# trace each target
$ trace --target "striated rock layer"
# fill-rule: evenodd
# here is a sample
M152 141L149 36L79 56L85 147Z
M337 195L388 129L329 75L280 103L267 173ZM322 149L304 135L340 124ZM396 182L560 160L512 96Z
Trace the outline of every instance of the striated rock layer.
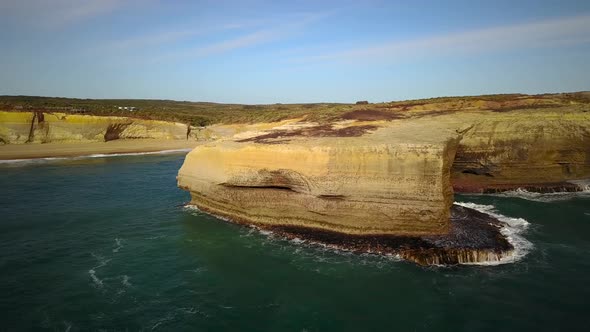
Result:
M473 127L465 134L459 147L452 171L453 184L456 191L467 192L494 192L522 188L531 191L545 192L562 191L577 191L583 188L569 180L590 178L590 112L570 112L566 110L560 112L553 111L531 112L522 111L499 114L491 114L473 122Z

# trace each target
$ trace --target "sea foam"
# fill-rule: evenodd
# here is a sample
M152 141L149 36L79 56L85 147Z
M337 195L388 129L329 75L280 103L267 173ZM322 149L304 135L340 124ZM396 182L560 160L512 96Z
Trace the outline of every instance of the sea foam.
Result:
M516 189L499 193L491 194L492 196L503 197L518 198L532 201L549 203L568 200L573 198L582 197L590 197L590 179L586 179L582 180L571 180L566 182L576 185L579 189L579 191L571 192L561 192L545 193L531 192L521 188Z
M510 254L503 256L497 261L489 261L473 263L463 263L466 265L497 265L517 262L527 255L534 247L532 243L524 238L522 235L530 226L529 222L522 218L515 218L506 216L498 213L494 206L477 204L469 202L455 202L454 204L464 207L476 210L489 215L500 221L503 225L500 231L514 248L514 249Z
M538 202L542 202L546 203L563 201L579 197L590 197L590 187L584 186L581 191L575 192L565 192L545 193L541 193L531 192L521 188L514 190L504 192L500 193L492 194L491 195L499 197L503 197L518 198Z

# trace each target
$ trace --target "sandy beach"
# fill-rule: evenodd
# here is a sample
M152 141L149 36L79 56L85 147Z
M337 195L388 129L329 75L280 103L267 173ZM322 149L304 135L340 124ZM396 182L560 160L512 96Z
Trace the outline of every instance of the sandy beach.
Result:
M84 142L62 143L30 144L16 144L0 145L0 160L25 159L56 157L70 157L83 156L95 154L108 154L129 153L152 152L171 150L192 149L203 142L179 140L161 140L143 139L141 140L121 140L106 142Z

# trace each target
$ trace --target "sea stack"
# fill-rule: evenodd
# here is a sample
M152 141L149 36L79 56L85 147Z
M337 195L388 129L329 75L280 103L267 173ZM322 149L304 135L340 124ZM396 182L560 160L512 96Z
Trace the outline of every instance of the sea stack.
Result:
M458 140L450 138L436 143L387 142L384 128L372 133L367 132L358 137L323 137L275 141L250 140L217 142L197 147L187 157L178 177L179 186L191 192L192 202L203 210L235 220L260 226L297 226L357 235L377 234L418 236L447 233L449 226L450 208L454 200L449 175Z

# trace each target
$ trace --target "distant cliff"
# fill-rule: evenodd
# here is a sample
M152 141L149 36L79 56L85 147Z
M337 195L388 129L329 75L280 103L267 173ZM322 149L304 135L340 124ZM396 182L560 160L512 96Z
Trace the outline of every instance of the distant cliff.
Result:
M123 139L154 139L177 140L197 139L198 130L185 124L162 121L138 119L125 117L82 115L38 111L34 112L0 112L0 143L10 144L64 142L109 141Z
M525 110L502 113L483 114L474 118L465 116L460 120L473 125L464 136L459 146L452 170L452 179L455 190L462 192L491 192L522 188L531 191L549 192L554 191L573 191L581 189L578 185L567 181L590 178L590 111L573 111L567 109L530 111Z

